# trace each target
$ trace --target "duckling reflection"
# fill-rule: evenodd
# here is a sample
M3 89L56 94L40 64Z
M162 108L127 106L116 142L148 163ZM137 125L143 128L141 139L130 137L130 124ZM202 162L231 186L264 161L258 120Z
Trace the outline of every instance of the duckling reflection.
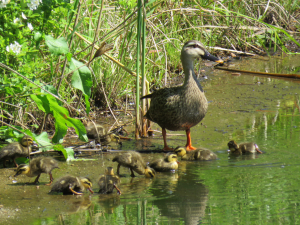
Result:
M187 173L181 173L181 165L179 168L179 177L176 182L172 181L165 182L164 178L160 180L161 176L157 176L152 185L150 189L151 192L155 198L153 202L160 210L161 215L165 216L171 219L176 219L178 222L178 218L182 218L186 222L183 224L190 225L199 224L201 220L205 214L206 204L208 200L208 195L209 191L205 185L199 182L200 180L199 176L191 171L195 169L195 164L190 162L186 162L186 169ZM159 183L164 182L163 186Z
M139 195L143 195L146 191L151 185L153 181L153 179L149 179L145 177L134 177L136 178L132 178L129 180L122 182L122 191L124 194L125 192L127 196L130 195L134 195L138 194Z
M71 197L69 206L70 204L69 212L75 213L76 212L83 211L89 209L92 204L90 196L85 196L87 197L78 196L80 197L76 198Z
M118 194L113 194L111 195L99 195L99 200L98 202L102 209L103 207L105 212L105 213L112 214L114 213L114 209L118 207L120 204L120 198ZM97 217L97 215L94 216Z
M247 154L262 153L256 144L252 142L248 143L242 143L238 144L233 140L232 140L228 142L228 146L230 154L238 156L238 155Z

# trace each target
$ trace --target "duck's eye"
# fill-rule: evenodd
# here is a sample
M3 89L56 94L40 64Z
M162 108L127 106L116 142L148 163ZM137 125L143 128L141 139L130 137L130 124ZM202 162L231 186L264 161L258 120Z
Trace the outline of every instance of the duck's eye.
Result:
M196 43L195 45L194 43L193 48L198 48L199 47Z

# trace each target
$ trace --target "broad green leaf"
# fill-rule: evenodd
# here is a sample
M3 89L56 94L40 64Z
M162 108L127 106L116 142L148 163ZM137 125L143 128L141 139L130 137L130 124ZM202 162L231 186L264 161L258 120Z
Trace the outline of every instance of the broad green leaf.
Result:
M37 142L39 146L39 150L43 151L47 151L51 149L52 149L53 146L52 145L51 140L50 140L48 135L47 132L43 132L39 135L37 136L33 135L36 137L34 137L36 142ZM46 147L43 147L44 146Z
M67 161L70 160L74 160L74 153L73 148L64 148L63 145L59 144L58 144L54 146L53 145L53 149L57 151L61 151L62 152L64 156Z
M45 85L43 88L51 93L55 95L58 95L57 89L52 85ZM41 94L42 93L48 94L43 90L41 90Z
M46 44L49 48L50 52L56 55L60 55L65 54L69 52L69 50L67 42L64 37L61 37L57 39L55 39L51 36L50 35L46 35L45 38L45 42Z
M37 105L40 110L46 113L51 113L50 104L46 96L47 95L37 95L31 94L30 96L34 101Z
M91 71L82 63L72 58L70 64L70 70L73 71L72 80L71 79L72 86L82 91L85 95L89 96L91 95L92 79Z
M87 136L86 135L86 131L84 126L80 120L69 117L69 113L67 109L61 106L60 105L56 98L49 94L45 94L47 95L32 95L30 96L36 103L39 109L46 113L50 113L54 116L55 120L55 134L52 140L55 143L60 143L63 141L63 137L66 135L68 127L72 127L76 130L75 131L79 137L80 140L87 142L88 140Z
M53 149L57 151L61 151L62 152L64 156L67 161L70 160L74 160L74 152L72 148L65 148L60 144L56 144L58 145L53 146Z
M34 39L36 42L40 42L42 39L42 34L38 31L37 33L36 31L34 35Z
M90 107L89 96L85 95L84 94L86 106L86 111L87 115L89 115L90 109Z
M56 143L62 142L63 137L64 137L67 132L67 128L69 127L73 127L78 135L80 140L87 142L88 140L86 133L85 127L84 126L80 120L69 117L69 113L67 109L59 105L58 104L56 99L52 96L48 94L47 96L48 102L49 100L51 110L53 115L55 119L55 129L56 131L52 141Z

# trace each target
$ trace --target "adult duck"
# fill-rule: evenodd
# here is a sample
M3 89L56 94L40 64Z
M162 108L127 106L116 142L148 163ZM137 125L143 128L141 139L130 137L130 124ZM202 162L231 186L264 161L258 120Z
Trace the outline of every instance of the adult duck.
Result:
M200 58L206 59L217 62L223 63L223 61L213 56L207 51L202 43L198 41L192 40L185 43L181 52L181 59L185 77L183 85L181 86L160 89L151 94L142 97L141 99L151 98L150 108L145 115L146 118L158 124L162 128L162 132L164 143L164 150L174 150L168 146L166 140L166 129L175 131L178 130L185 130L187 138L186 149L189 150L195 150L196 148L192 146L190 132L190 128L198 124L204 117L207 111L208 104L202 88L195 74L193 65L195 59Z

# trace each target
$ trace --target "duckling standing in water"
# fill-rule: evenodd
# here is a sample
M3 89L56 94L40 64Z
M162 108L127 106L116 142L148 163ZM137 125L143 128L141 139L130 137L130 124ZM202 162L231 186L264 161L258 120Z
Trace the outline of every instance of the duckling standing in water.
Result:
M248 143L242 143L238 144L233 140L232 140L228 142L229 152L232 154L237 155L248 154L252 154L257 152L258 153L262 153L256 144L252 142Z
M155 171L160 172L164 172L178 169L177 155L173 153L169 153L164 157L166 158L159 159L152 162L149 166L155 170Z
M23 157L27 157L32 151L31 145L33 144L33 139L29 136L25 135L20 141L20 142L11 143L1 149L0 154L0 159L4 160L3 161L3 166L5 169L6 165L6 160L12 159L16 167L18 167L18 165L15 160L16 158Z
M211 151L207 149L198 149L191 151L187 152L185 148L186 147L178 147L174 149L174 152L178 155L176 156L181 157L182 160L186 160L191 161L197 160L204 161L217 159L217 155Z
M25 164L21 164L17 167L17 171L15 175L13 176L15 177L19 175L24 174L28 176L29 177L33 177L37 176L33 184L37 184L40 176L43 173L48 173L50 177L50 182L47 184L44 185L51 185L53 181L53 177L51 172L54 168L58 168L58 164L56 160L51 157L39 157L31 160L29 165Z
M114 188L116 189L119 195L121 195L121 193L120 189L116 186L120 184L120 178L116 175L114 175L113 167L107 167L104 175L100 176L98 183L99 187L100 187L99 192L99 193L104 194L108 194L113 192Z
M82 193L85 189L89 190L92 194L94 193L92 189L91 190L92 184L92 183L90 179L86 177L77 177L68 175L58 179L53 185L50 192L62 192L64 196L65 195L70 195L74 194L76 195L80 195L84 194Z
M114 162L118 162L117 173L118 177L119 175L120 166L127 167L130 169L131 173L131 177L135 177L134 171L140 175L144 175L148 178L151 178L155 176L155 172L152 168L148 167L141 156L138 152L130 151L129 152L123 153L119 155L114 157L112 161Z

